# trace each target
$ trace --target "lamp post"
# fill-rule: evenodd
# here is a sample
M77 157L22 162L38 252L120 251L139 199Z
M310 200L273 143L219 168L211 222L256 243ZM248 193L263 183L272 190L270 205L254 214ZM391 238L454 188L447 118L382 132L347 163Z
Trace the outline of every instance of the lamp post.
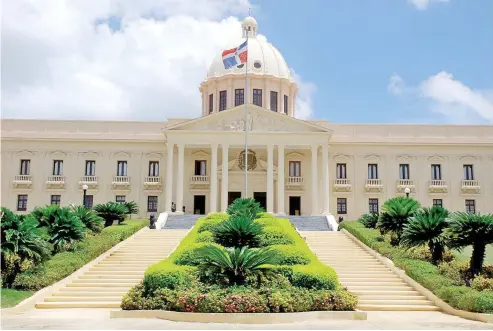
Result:
M409 187L406 187L404 191L406 195L407 198L409 198L409 195L411 191Z
M83 206L86 207L86 194L88 187L89 186L85 184L82 186L83 192Z

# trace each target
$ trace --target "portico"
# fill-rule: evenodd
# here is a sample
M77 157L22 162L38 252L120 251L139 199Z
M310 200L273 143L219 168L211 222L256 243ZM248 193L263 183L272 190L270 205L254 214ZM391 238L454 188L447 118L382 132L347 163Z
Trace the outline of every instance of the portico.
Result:
M329 194L328 145L332 132L325 128L250 105L248 109L249 116L248 175L248 197L252 197L257 193L266 193L266 212L282 215L288 213L285 207L287 195L298 193L303 196L301 203L304 214L314 215L329 214ZM245 197L244 160L245 155L244 148L245 135L243 119L245 108L241 106L201 118L179 123L164 130L166 138L167 161L165 205L166 211L171 211L172 202L176 200L176 211L181 214L184 203L184 195L202 194L206 196L207 212L226 211L229 192L241 192L241 196ZM185 175L192 164L203 158L210 165L196 173L197 167L190 177L190 187L186 186L188 179ZM303 171L294 172L290 167L291 162L296 162ZM185 212L195 212L195 208L188 208ZM285 162L287 158L297 160Z

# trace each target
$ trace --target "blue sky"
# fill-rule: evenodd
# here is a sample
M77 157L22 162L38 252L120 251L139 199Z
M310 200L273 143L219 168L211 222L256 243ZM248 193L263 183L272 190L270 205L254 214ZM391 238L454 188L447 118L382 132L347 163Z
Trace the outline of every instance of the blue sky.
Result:
M447 2L433 2L424 10L420 10L407 0L330 0L322 1L306 0L302 2L275 0L257 2L261 8L254 14L259 24L259 30L281 51L289 65L306 80L316 83L317 89L313 102L315 118L324 118L334 122L370 122L390 123L411 122L442 123L448 120L442 116L429 111L430 101L418 96L396 96L387 90L390 75L396 73L405 80L406 84L413 86L442 71L452 74L454 78L474 90L493 90L493 0L451 0Z

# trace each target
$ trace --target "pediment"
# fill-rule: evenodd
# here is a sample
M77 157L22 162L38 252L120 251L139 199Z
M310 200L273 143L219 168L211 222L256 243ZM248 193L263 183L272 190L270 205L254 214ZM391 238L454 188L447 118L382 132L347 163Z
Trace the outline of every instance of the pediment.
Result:
M351 156L350 155L342 154L337 154L333 156L333 160L335 160L337 162L347 162L351 160Z
M267 173L268 165L266 161L261 159L257 159L257 164L254 170L250 170L249 173L254 172L263 172ZM229 161L228 164L228 171L231 172L245 172L239 166L238 162L238 158ZM277 174L277 169L278 169L276 165L273 165L273 172ZM222 165L218 165L218 172L222 172Z
M311 123L271 111L251 104L248 108L248 120L247 120L249 131L258 132L331 132L331 130ZM185 122L169 127L164 131L218 131L241 132L245 132L245 110L244 106L239 106L234 108Z
M37 154L36 153L35 151L23 150L21 151L16 152L16 153L17 156L22 158L23 157L28 158L33 157Z
M408 161L408 162L413 160L415 158L411 155L398 155L396 158L397 161Z
M78 154L84 158L88 159L92 158L96 158L100 155L98 154L100 153L92 151L89 151L85 152L81 152Z
M364 157L365 160L370 161L378 161L380 160L380 156L375 154L369 154Z
M207 152L202 150L197 150L199 151L196 151L191 154L193 158L194 157L200 157L205 158L210 157L210 153Z
M458 158L462 161L467 162L474 162L479 160L479 158L475 156L471 155L465 155Z
M430 161L441 162L446 160L446 157L445 156L437 155L432 155L428 157L429 162Z
M127 159L131 157L131 154L127 152L123 151L120 151L113 153L110 155L114 158L120 158Z
M286 159L300 159L304 157L304 155L300 153L296 152L292 152L285 155Z
M148 159L158 159L162 158L163 154L158 152L149 152L151 153L147 153L143 155Z
M68 153L59 150L55 151L49 152L49 155L52 157L64 157L68 155L66 154Z

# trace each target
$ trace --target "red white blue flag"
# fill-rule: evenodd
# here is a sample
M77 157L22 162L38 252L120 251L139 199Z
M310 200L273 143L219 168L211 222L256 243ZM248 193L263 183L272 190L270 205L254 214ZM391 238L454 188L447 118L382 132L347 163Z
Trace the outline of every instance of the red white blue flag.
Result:
M229 69L230 68L238 65L242 63L246 63L247 61L248 52L247 47L248 40L247 40L238 47L232 49L226 50L222 52L222 57L225 69Z

